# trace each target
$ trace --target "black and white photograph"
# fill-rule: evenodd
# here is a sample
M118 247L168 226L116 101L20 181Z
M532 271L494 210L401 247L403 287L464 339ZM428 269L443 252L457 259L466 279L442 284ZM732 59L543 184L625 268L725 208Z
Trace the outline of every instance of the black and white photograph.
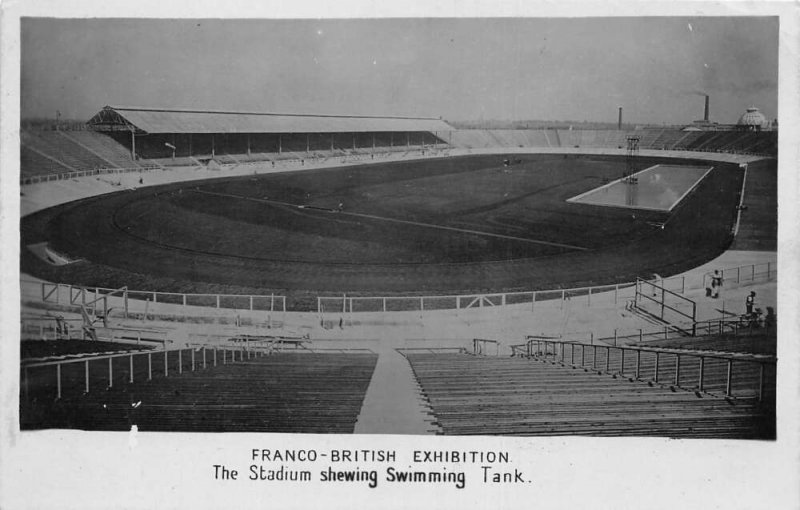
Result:
M479 508L622 506L653 497L647 508L797 508L798 501L797 211L797 12L790 3L687 2L667 11L632 1L609 8L575 2L542 10L516 5L379 11L374 4L305 9L234 3L230 12L204 4L160 7L154 2L118 9L76 2L74 12L50 2L3 6L2 214L3 218L2 443L2 508L209 508L271 504L277 507Z

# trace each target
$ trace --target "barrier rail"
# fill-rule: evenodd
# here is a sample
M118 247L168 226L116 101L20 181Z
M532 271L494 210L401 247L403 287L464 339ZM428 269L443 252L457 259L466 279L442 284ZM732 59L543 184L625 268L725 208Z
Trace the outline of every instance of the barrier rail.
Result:
M696 302L653 282L637 278L636 285L636 293L634 303L636 307L663 321L673 323L665 319L665 314L668 310L678 314L679 317L691 321L692 329L685 331L692 336L696 335L695 327L697 306ZM659 310L655 313L642 306L645 301L649 301L656 304ZM691 309L690 313L679 308L680 304L687 306ZM675 299L674 306L667 303L667 297ZM644 290L645 286L650 292Z
M430 311L478 309L514 305L525 305L534 312L538 303L559 301L562 305L567 302L572 306L613 306L636 298L636 282L547 290L479 294L404 296L317 296L317 313L322 321L325 314L331 314L337 317L351 317L353 313L368 312ZM287 307L287 296L274 294L263 295L177 293L167 292L128 290L126 296L132 301L181 306L172 310L178 314L191 315L191 307L231 310L266 311L273 313L284 313L288 311L308 311L307 307L294 310ZM90 294L96 297L101 294L114 292L114 289L45 282L22 279L21 283L29 287L27 295L39 294L42 303L67 304L85 303ZM723 269L723 274L737 275L726 280L728 287L735 284L771 281L777 278L777 269L772 262ZM682 294L687 291L706 288L708 274L693 278L683 275L653 280L657 285L674 294ZM130 311L146 315L152 312L147 305L142 311L140 306Z
M162 310L165 314L190 315L193 307L201 308L201 312L207 308L244 311L260 311L272 313L283 313L287 311L285 296L273 294L263 295L177 293L123 289L113 289L98 287L90 287L21 279L23 297L39 297L43 303L67 306L91 306L90 310L96 315L98 310L97 303L103 303L103 309L121 308L125 315L142 315L145 319L156 312L151 308L155 305L165 305Z
M604 336L598 334L594 331L578 332L571 332L564 338L549 337L548 339L559 339L571 342L605 343L615 346L648 341L682 339L694 337L699 338L712 335L732 334L736 336L745 336L754 334L772 326L766 318L753 318L746 315L741 315L733 317L720 319L710 319L696 322L689 326L679 327L671 325L666 325L649 329L642 328L624 329L614 329L612 334ZM687 328L691 328L695 332L694 336L690 335ZM537 338L529 334L526 339Z
M105 168L83 170L78 170L60 173L38 175L20 178L20 186L54 181L69 180L82 177L128 173L147 172L162 170L165 168L158 166L143 166L139 167Z
M489 346L493 345L494 355L499 357L499 350L500 346L499 342L495 340L481 339L473 339L473 355L489 355L490 351Z
M223 365L237 362L237 353L240 362L253 357L260 357L271 352L267 349L244 346L237 348L191 344L189 348L154 350L107 354L48 361L21 361L21 390L26 403L30 400L32 371L36 371L41 386L48 384L48 375L40 372L54 366L55 374L56 399L61 399L63 395L64 370L78 364L83 364L82 374L77 374L72 369L71 380L82 379L83 394L90 392L92 379L90 365L96 366L103 362L108 367L102 369L104 379L107 383L106 389L112 388L115 381L114 360L128 361L123 367L117 362L117 371L122 370L125 382L134 384L134 360L146 359L146 369L142 366L138 367L141 373L146 372L146 380L152 380L155 373L159 372L165 377L169 377L170 365L181 375L185 368L194 371L201 366L204 370L209 366ZM95 387L100 373L94 375ZM184 362L184 352L188 355L188 359ZM158 358L154 367L154 357Z
M564 364L601 371L607 374L623 376L632 380L644 380L659 384L663 382L661 375L665 367L672 371L671 386L689 390L712 394L708 390L709 386L724 387L724 396L734 398L734 377L738 375L740 387L735 389L741 394L749 390L754 393L759 401L764 401L768 384L775 388L775 378L776 358L772 356L748 354L733 354L702 352L693 352L675 349L623 346L594 345L579 343L532 338L527 341L525 352L528 357L540 357L546 361L549 357ZM632 354L635 359L631 367L626 368L625 353ZM686 367L686 360L697 360L698 369ZM714 368L715 372L709 376L708 363L712 360L718 362ZM650 355L652 362L642 363L642 353ZM580 360L576 364L576 347L580 347ZM643 373L645 369L653 369L652 378ZM598 349L603 355L598 368ZM612 352L618 353L617 359L612 363ZM753 377L752 368L757 367L757 377ZM592 352L590 358L586 354L587 348ZM738 374L733 371L735 367L739 368ZM720 371L720 361L724 368ZM566 354L569 349L569 362ZM668 360L673 362L667 365ZM514 351L519 353L521 349Z

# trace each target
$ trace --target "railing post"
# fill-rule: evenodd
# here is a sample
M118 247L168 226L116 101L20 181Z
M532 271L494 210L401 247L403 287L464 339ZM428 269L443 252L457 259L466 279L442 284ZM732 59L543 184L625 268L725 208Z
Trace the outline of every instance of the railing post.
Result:
M57 363L56 365L57 385L57 399L61 399L62 394L61 381L61 363Z
M680 354L676 354L676 365L674 383L675 386L679 386L680 376Z
M206 359L206 347L204 346L202 346L203 364L203 369L205 369L207 368Z
M699 382L699 391L703 393L704 385L704 364L705 366L704 360L704 356L700 356L700 361Z
M217 350L216 345L213 350L213 366L216 367L217 365Z
M731 393L732 387L731 389L732 373L732 365L733 359L728 359L727 365L727 369L726 386L725 395L729 397L732 396Z
M637 349L636 354L636 360L635 375L635 379L639 380L640 372L640 359L641 351Z
M165 345L164 356L164 367L165 377L168 377L168 350L166 350L166 346Z
M227 360L226 359L227 349L223 348L223 357L222 364L225 365Z
M112 359L110 356L108 359L108 376L109 382L108 386L109 388L113 387L113 374Z
M654 382L658 383L659 371L659 351L655 351L655 359L654 378Z
M606 350L606 366L605 370L607 374L610 370L610 348L609 346L605 346Z
M89 360L86 360L84 363L85 388L85 393L89 393L90 389L89 378Z
M182 349L179 348L178 351L178 373L181 374L182 374Z
M152 353L148 351L148 380L152 380Z
M570 364L574 366L574 352L575 344L570 344L571 348L571 351ZM565 343L564 346L565 348Z
M133 383L134 382L133 369L133 354L129 354L129 383Z
M191 351L191 371L195 371L195 349L192 348Z
M592 368L595 369L596 369L596 362L597 346L595 345L593 345L593 359Z
M624 375L624 364L625 354L625 350L624 348L620 348L621 353L620 370L620 375Z

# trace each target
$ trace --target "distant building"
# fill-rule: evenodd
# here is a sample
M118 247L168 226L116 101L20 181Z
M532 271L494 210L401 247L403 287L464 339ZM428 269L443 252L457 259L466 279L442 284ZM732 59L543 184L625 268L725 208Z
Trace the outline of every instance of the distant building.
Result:
M749 107L746 111L739 119L737 122L737 129L741 130L754 131L768 130L770 128L770 124L764 115L755 107Z

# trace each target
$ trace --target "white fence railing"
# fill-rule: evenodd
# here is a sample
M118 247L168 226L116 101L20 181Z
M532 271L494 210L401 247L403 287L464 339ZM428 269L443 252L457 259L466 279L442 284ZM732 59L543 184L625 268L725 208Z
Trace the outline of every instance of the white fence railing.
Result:
M87 287L22 279L21 284L23 300L63 306L87 306L94 315L116 309L126 316L130 315L145 318L156 313L183 316L202 316L212 309L228 312L265 312L271 322L275 316L295 311L305 312L314 311L306 301L298 300L294 308L289 307L287 297L283 295L196 294ZM558 301L562 306L611 307L635 299L636 289L634 282L608 285L520 292L451 295L393 296L317 296L316 312L324 324L325 320L346 321L355 313L372 312L414 312L463 310L513 306L519 309L534 311L539 303ZM723 269L723 285L729 287L761 281L771 281L777 278L777 269L772 262ZM664 289L680 294L707 287L710 283L710 274L684 275L654 280Z
M75 307L86 306L93 315L104 314L109 310L116 309L126 316L130 315L147 317L157 311L174 315L193 316L206 314L209 308L230 311L247 311L277 313L287 312L286 296L273 294L265 295L214 294L182 293L112 289L99 287L88 287L23 279L21 283L22 299L66 307Z
M26 185L53 181L68 180L83 177L103 175L154 171L164 169L158 166L141 166L137 167L113 168L104 168L72 171L60 173L54 173L39 175L28 176L20 178L20 185Z

